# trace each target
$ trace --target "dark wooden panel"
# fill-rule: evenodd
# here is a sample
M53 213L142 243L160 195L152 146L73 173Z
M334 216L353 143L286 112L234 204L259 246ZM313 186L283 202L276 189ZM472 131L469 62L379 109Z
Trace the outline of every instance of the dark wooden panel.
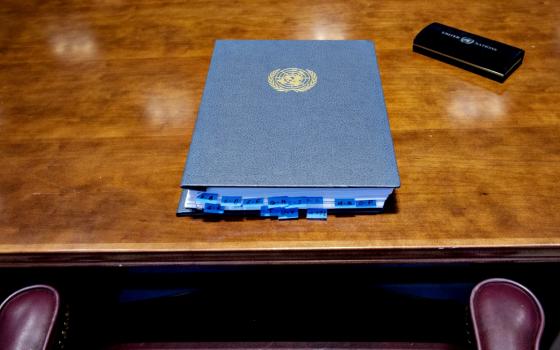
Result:
M393 343L389 342L383 343L373 343L369 342L353 343L323 343L319 342L293 343L272 342L264 343L252 343L248 342L242 343L214 343L139 343L123 344L109 347L108 350L213 350L283 350L287 349L294 350L342 350L346 349L359 350L452 350L458 350L463 348L451 344L435 343Z

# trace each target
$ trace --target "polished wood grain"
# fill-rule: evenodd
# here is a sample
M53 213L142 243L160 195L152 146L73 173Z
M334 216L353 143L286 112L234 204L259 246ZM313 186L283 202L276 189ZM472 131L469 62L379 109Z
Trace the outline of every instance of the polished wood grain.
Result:
M517 259L560 260L560 105L560 7L553 1L498 1L475 3L468 1L211 1L100 0L96 1L2 1L0 10L0 263L88 263L93 264L372 261L445 261ZM282 222L256 219L217 221L175 217L181 176L215 39L370 39L375 41L402 185L397 192L393 210L385 214L329 218L327 222L297 221ZM412 39L419 30L435 20L526 49L526 61L503 85L411 52Z

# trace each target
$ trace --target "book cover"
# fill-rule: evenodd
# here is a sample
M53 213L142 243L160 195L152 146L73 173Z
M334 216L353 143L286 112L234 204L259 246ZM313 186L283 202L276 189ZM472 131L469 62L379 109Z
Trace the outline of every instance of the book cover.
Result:
M400 183L375 52L372 41L276 41L220 40L216 42L181 184L183 188L216 186L233 187L399 187Z

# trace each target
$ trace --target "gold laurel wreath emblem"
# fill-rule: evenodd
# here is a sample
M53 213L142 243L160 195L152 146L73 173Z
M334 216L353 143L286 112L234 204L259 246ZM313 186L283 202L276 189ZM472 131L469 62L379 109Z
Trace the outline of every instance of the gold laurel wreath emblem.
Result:
M277 91L282 92L287 92L291 91L298 92L304 92L309 90L315 86L317 82L317 74L313 71L308 69L292 68L286 68L284 69L278 69L271 71L268 77L268 82L271 87Z

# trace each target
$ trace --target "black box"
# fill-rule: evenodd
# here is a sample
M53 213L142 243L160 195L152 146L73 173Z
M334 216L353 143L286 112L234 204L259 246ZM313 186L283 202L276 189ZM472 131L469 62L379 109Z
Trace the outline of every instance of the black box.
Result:
M522 63L524 56L524 50L438 23L432 23L420 31L415 38L413 44L413 51L439 60L478 74L499 82L504 82Z

